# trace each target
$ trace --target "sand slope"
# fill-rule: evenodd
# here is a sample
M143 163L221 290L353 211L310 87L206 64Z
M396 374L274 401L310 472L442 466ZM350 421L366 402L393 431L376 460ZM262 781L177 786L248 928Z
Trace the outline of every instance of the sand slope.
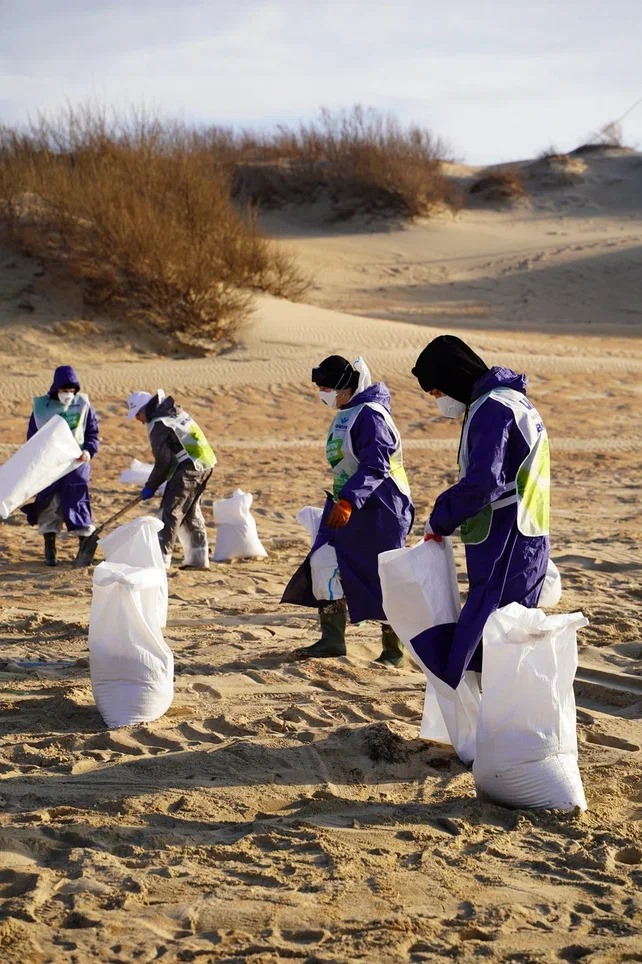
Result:
M547 422L553 449L553 549L565 585L560 611L584 610L591 624L580 636L581 660L594 666L642 676L640 452L640 156L589 158L581 182L553 189L537 182L529 203L505 213L482 205L451 219L385 231L378 224L321 228L302 212L270 219L317 277L308 305L261 298L243 346L215 359L158 359L149 343L128 348L124 323L85 315L78 292L35 261L7 253L0 260L2 453L7 456L24 436L31 394L47 389L54 364L74 362L100 411L103 448L94 465L94 512L101 522L132 495L116 479L132 457L149 458L143 431L123 421L123 396L131 389L162 386L183 400L218 448L220 458L205 507L239 485L255 494L255 515L269 558L212 567L211 573L172 572L167 637L176 657L176 697L169 714L154 723L108 732L94 708L86 662L91 573L70 571L73 543L61 542L62 567L49 571L40 564L41 539L16 515L0 526L0 733L0 959L7 962L84 961L433 961L442 957L530 962L638 960L641 946L642 820L642 704L634 698L578 683L578 735L589 813L562 815L513 811L476 799L472 777L448 749L417 740L424 679L412 665L388 672L371 661L379 652L376 625L350 627L348 657L307 666L291 660L292 649L316 639L313 613L277 605L283 585L306 551L306 537L293 518L302 504L319 504L328 481L321 444L328 417L308 381L310 367L328 352L361 353L391 388L417 510L416 536L435 497L455 476L457 431L417 389L408 371L417 352L436 332L461 330L487 359L529 371L532 398ZM456 546L463 590L462 547Z

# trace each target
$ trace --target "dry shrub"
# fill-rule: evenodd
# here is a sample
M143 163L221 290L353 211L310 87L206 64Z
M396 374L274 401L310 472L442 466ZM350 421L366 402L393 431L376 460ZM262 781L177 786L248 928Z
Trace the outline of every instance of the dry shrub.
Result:
M0 132L0 200L6 224L36 253L49 253L65 259L74 274L85 282L88 299L123 305L138 318L150 319L171 341L213 346L231 341L249 311L252 287L287 297L299 297L306 285L291 259L272 242L261 236L252 212L241 214L231 201L229 175L224 163L216 163L211 153L190 130L137 117L130 122L108 124L102 112L68 109L58 122L41 121L23 134L7 129Z
M525 169L528 179L540 187L553 188L572 186L582 182L586 171L586 163L579 157L573 157L569 155L553 151L549 151L541 153L538 158Z
M515 168L501 171L495 171L481 176L469 187L469 194L483 200L495 202L511 202L519 200L527 196L527 192L521 172Z
M427 131L415 126L404 128L394 118L357 106L348 111L321 110L318 121L294 129L279 127L273 134L260 138L246 132L238 137L233 174L233 192L235 197L268 206L329 200L336 214L345 217L362 212L392 214L410 218L428 214L436 208L458 209L461 205L461 195L452 181L442 173L442 163L447 152L443 144Z

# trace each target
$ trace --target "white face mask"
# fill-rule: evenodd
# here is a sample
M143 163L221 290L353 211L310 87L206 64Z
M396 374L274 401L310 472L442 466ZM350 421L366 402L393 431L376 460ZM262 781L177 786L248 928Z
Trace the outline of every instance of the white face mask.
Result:
M75 397L75 393L70 391L58 391L58 399L63 406L68 406Z
M442 395L435 399L436 402L442 415L449 418L457 418L464 414L467 405L447 395Z
M337 390L327 391L319 391L319 396L320 400L330 407L336 407L337 395Z

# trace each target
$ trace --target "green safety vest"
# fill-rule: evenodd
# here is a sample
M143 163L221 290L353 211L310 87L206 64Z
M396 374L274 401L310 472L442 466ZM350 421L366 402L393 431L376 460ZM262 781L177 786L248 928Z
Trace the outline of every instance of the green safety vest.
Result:
M350 432L353 425L362 410L367 407L382 414L395 439L395 450L390 458L390 467L389 476L394 482L401 493L409 497L410 489L403 464L401 438L390 414L384 406L375 402L366 402L347 409L340 409L331 425L326 444L326 455L333 472L333 492L335 500L340 499L340 492L344 485L358 470L359 462L353 451Z
M177 454L176 458L180 464L190 458L196 469L203 471L214 468L217 462L215 454L202 431L194 420L185 411L175 416L166 416L152 419L147 425L148 434L151 434L152 427L157 422L161 422L174 431L182 447L182 451Z
M66 409L57 398L52 398L48 395L38 396L33 399L33 412L37 429L39 429L55 415L61 416L67 423L80 448L84 446L85 430L90 408L89 398L86 394L78 392Z
M516 505L518 529L523 536L543 536L549 534L550 518L550 457L548 436L540 416L524 395L510 388L497 388L482 396L470 406L462 432L459 456L460 479L465 476L469 464L468 443L469 428L473 415L489 397L511 409L517 426L529 448L529 452L517 471L516 478L507 482L504 495L484 507L480 512L464 521L460 529L462 541L466 544L480 544L486 540L490 531L494 511L509 505Z

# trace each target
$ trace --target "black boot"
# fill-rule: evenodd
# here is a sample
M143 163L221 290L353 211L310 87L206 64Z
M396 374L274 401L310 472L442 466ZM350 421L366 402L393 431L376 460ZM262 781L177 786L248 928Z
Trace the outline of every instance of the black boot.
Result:
M44 560L46 566L53 567L57 566L56 541L56 533L46 533L44 536Z
M402 663L404 655L404 650L402 642L389 624L384 623L381 628L382 646L382 651L375 661L381 665L397 667Z
M319 607L319 619L322 632L321 637L317 642L309 646L297 650L294 655L300 659L336 657L346 655L345 631L346 625L346 605L344 599L324 604Z

